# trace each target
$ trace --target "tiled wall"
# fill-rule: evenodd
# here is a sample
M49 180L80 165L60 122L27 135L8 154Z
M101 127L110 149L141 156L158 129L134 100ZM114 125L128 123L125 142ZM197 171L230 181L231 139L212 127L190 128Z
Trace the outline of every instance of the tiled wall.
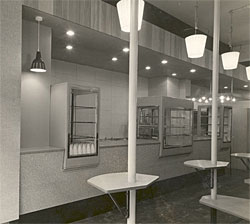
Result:
M52 64L51 81L52 84L63 82L69 82L86 86L100 87L100 138L122 138L127 137L128 109L128 75L126 74L109 71L95 68L87 66L70 63L56 60L52 60ZM146 78L139 77L138 82L138 96L148 96L148 79Z

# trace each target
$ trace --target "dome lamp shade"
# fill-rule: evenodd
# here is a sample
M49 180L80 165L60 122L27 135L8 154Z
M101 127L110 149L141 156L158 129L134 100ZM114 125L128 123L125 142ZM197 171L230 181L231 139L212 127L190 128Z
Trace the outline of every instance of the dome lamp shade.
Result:
M222 54L221 57L222 58L222 62L224 70L229 70L236 69L238 65L239 57L240 53L236 51L230 51L232 52L227 52Z
M43 18L39 16L36 16L35 20L37 21L38 25L38 49L37 47L36 57L32 62L30 69L30 71L35 72L46 72L46 67L44 61L42 60L41 53L39 49L40 45L40 22L43 21Z
M131 8L130 4L131 0L121 0L117 3L117 7L118 13L121 29L124 32L130 32L130 14ZM143 14L145 2L142 0L138 0L138 31L141 30Z
M36 57L33 61L31 66L30 71L35 72L46 72L46 69L45 64L41 57L41 53L42 52L38 51L37 50Z

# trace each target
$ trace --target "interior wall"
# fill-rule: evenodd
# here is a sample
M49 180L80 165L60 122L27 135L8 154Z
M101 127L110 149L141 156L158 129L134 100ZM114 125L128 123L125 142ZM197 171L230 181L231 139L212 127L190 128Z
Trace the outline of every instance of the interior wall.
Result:
M52 79L51 83L53 84L63 82L70 82L74 84L80 84L84 86L100 87L100 138L126 138L128 130L127 128L128 120L128 76L127 74L109 71L92 67L76 64L56 60L52 60L52 73L51 75ZM138 77L138 96L148 96L148 79L146 78Z
M151 96L165 96L177 98L181 98L185 99L186 97L190 96L191 92L191 81L189 80L180 80L175 78L163 76L159 77L151 78L149 79L148 90L148 95Z
M35 54L36 45L37 27L35 23L23 21L23 55L22 90L21 99L22 103L21 126L21 148L38 147L49 146L49 119L50 97L50 86L58 83L67 82L84 86L99 87L101 100L100 101L100 138L127 138L128 109L128 75L123 73L114 72L87 66L55 60L51 60L51 30L46 27L42 27L41 32L41 48L42 56L46 64L48 72L44 73L33 73L29 72L29 67ZM138 96L148 96L148 78L138 77ZM70 52L65 50L65 54Z
M249 121L250 117L249 113L250 107L250 101L240 101L233 105L232 126L233 124L232 133L232 137L233 135L232 142L232 153L250 152L250 149L248 145L249 144L250 134L250 125ZM245 170L246 168L245 167L240 160L233 157L232 158L232 168Z
M20 158L20 102L21 80L21 24L22 14L21 1L0 1L0 223L5 223L19 218L19 190Z
M21 94L21 148L41 146L48 146L49 142L49 121L50 93L51 71L51 29L44 26L40 26L40 50L47 69L47 73L34 73L29 71L33 59L34 60L37 48L37 23L23 20L22 25L22 71Z

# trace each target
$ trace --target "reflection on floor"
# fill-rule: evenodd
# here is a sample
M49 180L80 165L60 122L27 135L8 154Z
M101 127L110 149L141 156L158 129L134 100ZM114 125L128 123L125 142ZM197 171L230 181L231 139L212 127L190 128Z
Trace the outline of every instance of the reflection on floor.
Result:
M209 189L204 189L201 184L196 184L189 187L150 199L137 203L137 223L206 223L210 223L210 209L198 203L202 195L209 194ZM232 176L226 175L219 177L218 189L218 193L221 194L245 198L249 198L250 194L250 185L244 183L244 179L250 175L247 172L238 170L233 170ZM126 221L117 210L113 210L113 211L93 217L78 221L73 223L126 223ZM248 222L227 214L218 211L217 219L218 223L248 223Z

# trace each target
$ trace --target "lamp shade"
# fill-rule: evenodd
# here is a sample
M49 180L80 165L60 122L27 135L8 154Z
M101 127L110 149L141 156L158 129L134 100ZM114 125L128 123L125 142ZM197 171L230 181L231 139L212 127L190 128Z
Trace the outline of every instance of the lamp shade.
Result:
M191 35L185 38L186 47L188 56L190 58L199 58L203 56L205 48L207 36L203 34L193 34L195 35Z
M248 66L247 68L246 66L246 71L248 80L250 81L250 66Z
M38 51L37 50L36 57L33 61L31 66L30 71L35 72L46 72L45 64L42 59L41 57L41 53L42 52Z
M117 7L118 13L121 29L122 31L126 32L130 32L130 11L131 7L130 6L130 1L132 0L121 0L117 3ZM139 0L138 11L138 31L141 29L144 7L145 4L143 0Z
M223 53L221 56L222 58L222 62L224 70L229 70L236 69L238 65L239 57L240 53L236 51L232 51L232 52Z

